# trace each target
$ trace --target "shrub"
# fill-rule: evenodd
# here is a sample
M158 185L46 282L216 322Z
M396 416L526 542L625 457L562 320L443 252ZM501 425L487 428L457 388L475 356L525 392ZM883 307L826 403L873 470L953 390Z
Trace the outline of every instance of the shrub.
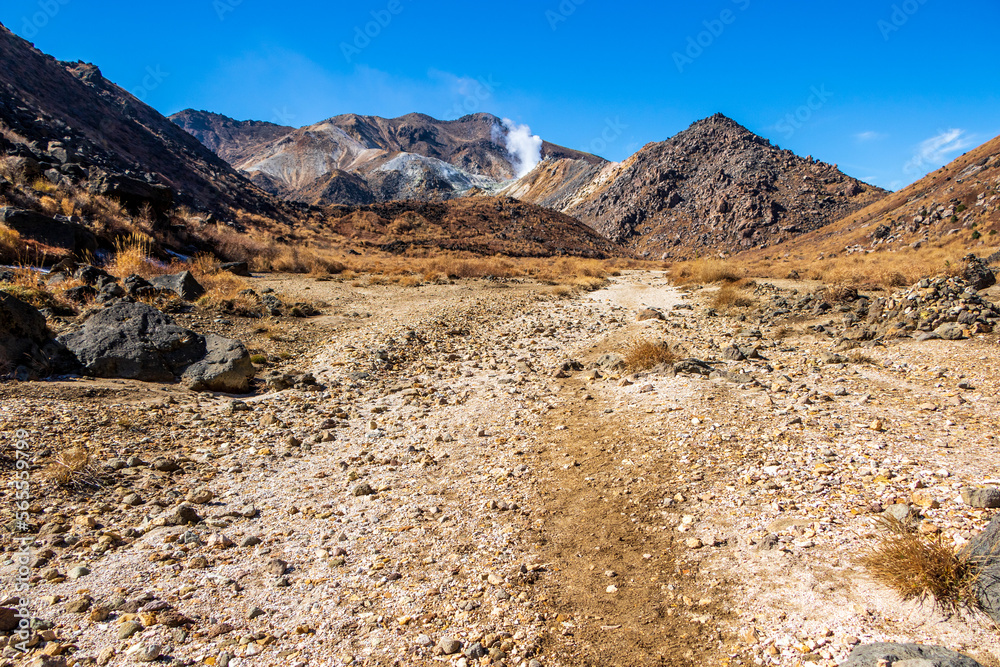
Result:
M97 465L93 461L88 451L83 446L75 446L57 453L54 462L47 467L44 472L45 476L60 485L77 488L84 487L95 487L100 486L100 477Z
M147 278L156 275L161 275L167 272L168 268L151 258L153 240L144 234L133 232L127 236L117 238L114 243L115 252L113 258L106 268L108 272L121 279L136 274Z
M755 302L754 298L748 293L743 290L734 287L730 285L726 285L719 289L712 298L712 303L713 307L721 309L742 308L753 306Z
M697 259L681 263L675 266L673 272L674 282L680 284L709 284L719 282L725 282L730 283L740 281L743 277L743 271L739 270L728 261L715 259Z
M626 352L625 359L626 365L631 372L647 370L661 364L671 364L678 360L678 355L663 341L646 341L635 342Z
M954 613L962 609L978 609L979 605L975 594L976 568L963 557L944 544L940 536L929 538L916 533L903 523L895 519L887 519L882 521L874 543L862 554L861 562L872 575L894 589L907 601L916 599L922 602L931 599L936 607L942 611Z

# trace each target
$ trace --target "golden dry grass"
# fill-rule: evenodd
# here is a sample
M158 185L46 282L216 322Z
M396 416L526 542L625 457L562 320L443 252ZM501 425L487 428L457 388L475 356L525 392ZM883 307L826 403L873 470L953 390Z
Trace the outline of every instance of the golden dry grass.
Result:
M679 357L664 341L654 341L644 340L633 343L627 350L624 357L627 368L633 372L647 370L662 364L671 364L677 361Z
M739 281L746 276L746 271L736 266L730 261L718 259L696 259L675 264L671 270L671 277L676 284L710 284L719 282L730 283Z
M0 262L8 264L17 261L22 248L21 240L19 233L4 226L0 225Z
M722 310L726 310L751 307L757 303L754 297L748 292L733 285L724 285L712 296L711 303L713 307Z
M944 544L940 536L931 538L916 533L895 518L882 521L874 543L862 555L860 561L872 575L899 593L904 600L932 601L939 610L953 613L963 609L978 609L978 604L975 592L976 568L964 558Z
M169 269L152 258L152 252L153 240L144 234L135 232L127 236L116 239L114 245L115 250L113 257L105 268L111 274L122 280L131 275L139 275L146 278L167 273Z

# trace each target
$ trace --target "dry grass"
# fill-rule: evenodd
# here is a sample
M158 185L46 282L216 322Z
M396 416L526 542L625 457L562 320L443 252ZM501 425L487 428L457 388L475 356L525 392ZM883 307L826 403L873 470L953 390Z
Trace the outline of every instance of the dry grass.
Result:
M21 241L19 233L4 226L0 226L0 262L7 264L16 262L21 251L22 247Z
M747 261L745 265L749 276L782 279L794 274L803 279L822 281L845 288L892 289L913 285L922 278L943 275L956 275L963 266L962 258L970 252L969 244L957 236L926 244L919 249L907 247L894 251L885 250L869 253L798 254L779 257L758 254L755 259ZM985 246L974 250L977 255L985 257L996 251L995 247Z
M716 259L697 259L679 263L673 266L671 272L673 280L676 284L710 284L719 282L728 283L737 282L746 276L745 270L738 268L729 261Z
M138 275L147 278L168 272L168 267L156 261L152 257L153 240L144 234L134 232L127 236L116 239L114 245L115 251L112 259L105 268L111 274L122 280L131 275Z
M652 341L646 340L633 343L625 353L625 362L628 369L633 372L647 370L662 364L672 364L679 359L678 355L672 350L668 344L662 341Z
M945 612L953 613L963 609L975 610L979 607L975 591L977 572L974 566L943 543L941 536L929 538L914 532L899 520L889 519L882 522L875 541L862 556L860 561L872 575L898 592L904 600L932 600L935 607Z
M58 453L53 463L46 467L43 474L49 479L60 485L76 488L91 487L91 488L100 486L100 476L99 467L85 447L81 446L74 446Z
M744 290L732 285L724 285L712 296L711 303L713 307L722 310L726 310L751 307L757 303L752 295Z

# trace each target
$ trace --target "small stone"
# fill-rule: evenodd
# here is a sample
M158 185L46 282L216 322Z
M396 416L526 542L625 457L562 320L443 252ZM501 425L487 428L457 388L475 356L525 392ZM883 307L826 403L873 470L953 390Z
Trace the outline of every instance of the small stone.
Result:
M288 563L280 559L271 559L264 568L266 572L276 577L280 577L286 573L288 569Z
M74 580L79 579L91 573L91 570L84 566L78 566L71 569L67 574L68 578Z
M261 616L265 615L264 611L258 607L252 607L247 614L247 619L252 620Z
M443 638L439 641L438 646L444 655L452 655L458 653L462 647L462 642L453 638Z
M152 662L161 656L161 646L157 644L142 645L134 654L135 660L138 662Z
M690 549L698 549L704 546L704 544L701 539L697 538L689 538L685 540L685 545Z
M610 585L606 587L606 592L612 594L617 592L618 591L618 587L614 585Z
M92 602L91 598L85 596L71 601L67 604L66 609L67 612L80 614L86 612L90 607Z
M143 627L141 624L136 621L129 621L121 625L118 631L118 640L124 640L129 638L136 633L142 631Z
M240 547L251 547L259 545L263 542L259 537L253 536L246 536L240 543Z
M193 504L200 505L210 502L214 497L214 493L208 489L196 489L191 491L186 495L185 500Z
M353 493L355 497L369 496L374 494L375 490L367 483L363 483L354 488Z

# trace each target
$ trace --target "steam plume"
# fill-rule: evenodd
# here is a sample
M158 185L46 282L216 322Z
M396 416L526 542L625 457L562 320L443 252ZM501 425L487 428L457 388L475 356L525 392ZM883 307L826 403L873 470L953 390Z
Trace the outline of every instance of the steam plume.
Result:
M532 135L529 125L519 125L509 119L505 118L500 121L500 125L494 126L493 139L498 142L502 139L509 153L511 164L516 178L520 178L529 173L541 160L542 139L536 135Z

